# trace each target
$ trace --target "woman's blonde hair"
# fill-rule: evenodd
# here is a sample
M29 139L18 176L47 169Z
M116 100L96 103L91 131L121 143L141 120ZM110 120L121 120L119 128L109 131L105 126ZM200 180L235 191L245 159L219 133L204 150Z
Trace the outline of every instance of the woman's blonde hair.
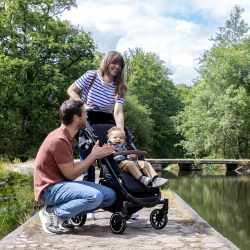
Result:
M122 72L125 66L125 62L123 57L121 53L115 51L111 51L106 54L101 63L100 70L100 74L105 80L105 76L108 76L109 74L108 66L113 62L115 61L120 63L121 65L121 71L114 77L115 91L115 99L117 100L122 97L128 92L128 88L126 84L125 84L122 76Z

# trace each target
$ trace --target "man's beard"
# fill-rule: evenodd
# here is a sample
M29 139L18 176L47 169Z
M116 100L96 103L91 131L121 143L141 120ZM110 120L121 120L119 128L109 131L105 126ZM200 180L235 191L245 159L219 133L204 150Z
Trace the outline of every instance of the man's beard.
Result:
M86 126L86 121L84 122L82 122L78 124L78 130L80 129L84 129L88 126Z

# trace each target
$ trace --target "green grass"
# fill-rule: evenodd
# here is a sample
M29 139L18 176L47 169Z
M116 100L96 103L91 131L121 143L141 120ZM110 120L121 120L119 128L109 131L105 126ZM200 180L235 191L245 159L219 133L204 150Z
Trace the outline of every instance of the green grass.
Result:
M33 174L34 173L22 174L6 169L1 163L0 168L0 182L6 185L1 185L0 192L0 240L7 235L13 231L22 224L30 218L41 208L42 204L34 200Z

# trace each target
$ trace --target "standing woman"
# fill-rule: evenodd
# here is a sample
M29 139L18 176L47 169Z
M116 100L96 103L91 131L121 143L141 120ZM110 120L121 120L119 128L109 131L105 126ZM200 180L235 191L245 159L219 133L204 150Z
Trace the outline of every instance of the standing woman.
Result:
M77 100L81 100L86 104L84 104L86 111L93 110L97 110L112 113L114 108L114 117L117 127L121 127L124 131L124 122L123 107L124 97L128 90L128 88L123 79L122 74L125 64L123 56L119 52L111 51L106 54L101 63L100 69L96 71L88 71L78 79L69 87L67 92L71 99ZM90 167L83 175L83 180L88 180L88 174L90 177L89 181L95 182L95 171L94 167ZM90 151L82 151L79 147L80 157L81 162L89 155ZM82 89L82 93L81 98L77 92ZM91 115L95 115L94 111ZM92 173L88 173L89 170Z
M95 75L95 71L88 71L78 79L69 87L67 92L71 99L77 100L81 100L86 103L84 104L86 111L91 109L108 112L112 113L114 107L114 116L117 126L124 129L124 124L123 107L124 97L128 90L128 88L124 81L122 77L122 72L124 68L125 64L123 56L119 52L111 51L106 54L102 61L100 69L97 71L97 75L91 88L89 89L91 83ZM76 93L80 90L83 90L81 97Z
M103 111L105 112L112 113L114 108L114 117L117 127L124 129L124 122L123 107L124 97L128 90L128 88L124 81L122 77L122 72L124 68L125 64L123 56L119 52L111 51L106 54L101 63L101 68L97 71L88 71L78 79L69 87L67 92L71 99L77 100L81 100L86 104L84 104L86 111L93 110ZM79 147L80 156L80 160L85 159L90 152L88 151L82 151ZM76 93L80 90L83 90L81 97ZM85 172L83 180L87 180L88 174ZM91 174L91 179L90 181L94 182L95 180ZM89 86L94 78L94 81L91 87Z

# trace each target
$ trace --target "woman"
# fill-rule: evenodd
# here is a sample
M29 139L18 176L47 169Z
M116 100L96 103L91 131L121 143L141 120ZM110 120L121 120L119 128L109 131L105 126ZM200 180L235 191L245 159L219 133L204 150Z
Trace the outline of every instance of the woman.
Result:
M101 63L101 68L97 71L88 71L78 79L69 87L67 92L70 97L75 100L81 100L85 102L84 106L85 106L86 111L93 110L97 110L112 113L114 109L114 116L115 122L117 127L121 127L124 131L124 122L123 107L124 97L128 90L128 88L123 79L122 74L125 64L123 56L119 52L111 51L106 54ZM83 180L87 180L95 182L95 170L93 166L85 172L83 176ZM79 147L80 157L81 161L85 159L90 152L88 151L82 151ZM81 98L77 93L80 90L82 90ZM92 171L89 175L88 171ZM88 174L90 177L88 180ZM94 114L92 112L92 117Z

